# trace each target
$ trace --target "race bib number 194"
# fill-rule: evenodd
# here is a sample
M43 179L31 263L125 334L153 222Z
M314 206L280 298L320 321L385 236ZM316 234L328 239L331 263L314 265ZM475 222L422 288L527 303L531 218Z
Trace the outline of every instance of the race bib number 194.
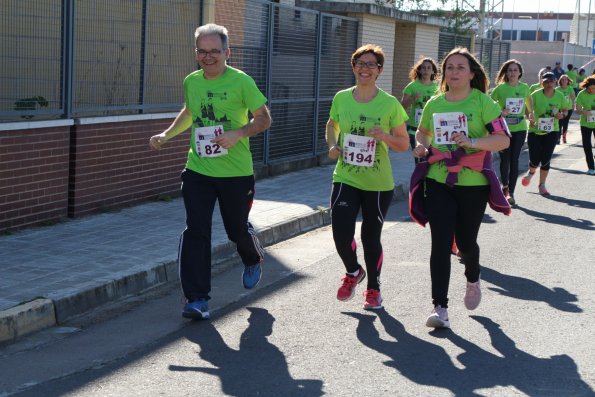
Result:
M444 145L445 144L456 144L452 139L452 133L462 133L469 137L468 131L467 116L461 112L450 112L448 113L437 113L433 114L434 130L434 139L435 143Z
M361 136L350 134L345 134L343 141L343 162L351 165L369 167L373 166L375 159L375 155L376 141L372 138L368 136Z
M218 144L211 141L216 137L224 133L222 124L217 126L199 127L195 128L195 142L198 154L201 157L208 157L210 158L222 156L227 154L228 150L222 147Z

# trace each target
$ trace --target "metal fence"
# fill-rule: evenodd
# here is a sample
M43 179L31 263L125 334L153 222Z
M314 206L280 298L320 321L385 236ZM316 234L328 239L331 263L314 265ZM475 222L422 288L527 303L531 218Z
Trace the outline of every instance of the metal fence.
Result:
M183 100L181 80L197 66L193 58L193 32L201 18L201 0L107 0L97 1L75 0L5 0L0 3L1 16L0 41L0 121L12 121L26 119L43 119L138 113L179 109Z
M358 23L356 19L321 13L316 11L256 0L248 1L218 0L215 21L229 28L232 51L229 65L236 66L250 74L267 97L274 122L268 133L250 139L254 160L269 163L283 159L309 157L326 151L324 140L324 130L333 96L337 91L355 84L350 62L350 56L357 46Z
M182 82L185 76L195 69L193 32L202 20L203 2L196 0L105 0L99 1L77 0L5 0L1 2L0 79L0 122L145 113L179 110L183 101ZM358 21L354 19L260 0L217 0L215 8L215 22L224 25L229 29L231 54L229 64L248 73L268 98L274 123L268 132L251 139L254 161L266 163L281 159L313 156L324 151L324 129L333 95L339 90L354 84L349 59L357 44Z
M488 39L475 39L474 46L474 54L483 65L490 81L494 81L499 69L504 62L510 58L510 42ZM472 40L471 37L458 35L446 32L440 32L439 39L439 55L438 59L440 63L448 53L453 49L457 47L464 47L471 49Z

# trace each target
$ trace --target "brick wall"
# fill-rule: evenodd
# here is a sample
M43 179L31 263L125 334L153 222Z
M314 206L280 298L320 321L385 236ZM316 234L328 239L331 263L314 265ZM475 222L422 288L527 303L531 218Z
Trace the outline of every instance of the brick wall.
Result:
M68 214L74 217L114 207L136 203L162 195L178 195L180 188L179 175L185 164L188 147L189 134L185 132L171 140L159 151L150 151L148 143L150 136L161 132L171 124L172 119L160 119L158 120L142 120L123 122L87 123L73 126L71 141L71 151Z
M12 229L62 218L67 215L67 200L69 145L69 135L70 125L44 128L0 131L0 231Z

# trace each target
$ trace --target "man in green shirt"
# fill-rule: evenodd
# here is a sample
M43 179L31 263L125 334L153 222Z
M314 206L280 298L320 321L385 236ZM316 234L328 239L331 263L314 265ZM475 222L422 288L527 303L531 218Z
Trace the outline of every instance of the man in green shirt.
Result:
M182 193L186 210L186 228L182 234L179 246L179 260L181 284L187 302L182 313L184 317L195 319L209 319L208 303L211 286L211 231L214 206L218 200L223 222L229 239L237 244L237 250L245 266L242 279L245 288L249 289L258 285L262 272L263 250L248 219L254 193L254 180L252 159L248 139L271 126L271 118L264 96L256 86L254 80L243 72L226 64L230 54L227 28L213 24L208 24L198 28L195 33L196 45L196 58L201 69L190 74L183 80L185 105L171 125L162 133L151 137L150 146L157 150L168 140L190 128L192 132L186 167L182 174ZM253 119L249 119L248 112L252 113Z

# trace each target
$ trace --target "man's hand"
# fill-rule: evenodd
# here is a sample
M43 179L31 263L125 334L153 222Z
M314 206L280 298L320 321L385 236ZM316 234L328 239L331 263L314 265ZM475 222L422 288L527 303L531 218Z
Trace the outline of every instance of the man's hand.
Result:
M153 136L150 139L149 146L154 150L159 150L164 143L166 142L165 133L161 133Z
M216 137L213 142L218 144L225 149L229 149L235 145L239 140L242 136L240 130L230 130Z

